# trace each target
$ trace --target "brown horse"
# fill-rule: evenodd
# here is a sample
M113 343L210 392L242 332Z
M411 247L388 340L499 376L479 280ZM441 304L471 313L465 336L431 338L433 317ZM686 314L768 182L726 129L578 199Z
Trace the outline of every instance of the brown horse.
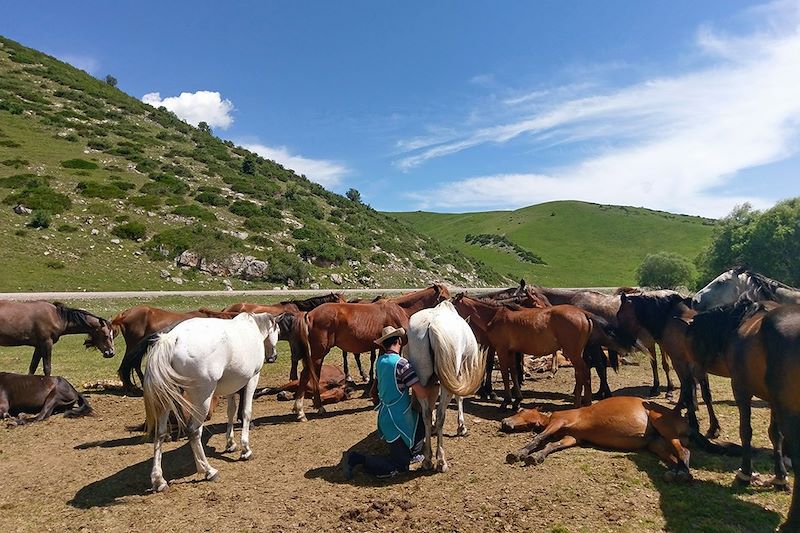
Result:
M553 305L562 304L571 304L586 310L606 320L610 325L617 326L617 314L620 304L619 294L633 290L627 287L620 288L612 295L590 290L566 289L549 288L536 285L526 285L522 288L544 297ZM640 339L641 344L646 347L650 357L653 379L653 384L650 390L649 396L658 396L660 388L660 381L655 346L656 342L646 332L642 332ZM670 368L666 352L661 348L661 363L667 378L667 398L671 398L675 388L669 372ZM616 355L612 350L609 354L613 362ZM636 292L642 295L642 290Z
M772 302L753 302L745 298L733 305L698 314L691 319L687 332L692 355L703 370L731 378L732 388L740 416L740 434L744 451L741 468L737 475L738 480L748 483L752 477L751 450L752 429L750 422L752 397L756 396L769 403L771 407L769 433L774 449L775 487L786 489L787 484L783 452L784 444L792 463L796 483L800 476L800 375L800 305L779 305ZM796 485L787 520L780 528L789 531L800 531L800 496Z
M399 299L385 300L367 304L359 303L330 303L324 304L305 314L302 320L298 320L298 332L301 345L305 346L305 362L295 400L294 411L301 422L306 420L303 405L307 385L310 376L314 391L314 406L323 411L319 390L319 375L324 358L333 347L338 347L346 352L359 353L370 351L374 348L374 340L380 337L382 329L387 326L402 327L407 328L409 316L418 310L436 305L450 296L446 288L440 285L433 286L401 297L403 306L395 302Z
M618 313L618 320L621 327L633 335L640 335L643 329L649 334L668 352L681 384L681 389L676 409L686 408L688 421L696 431L699 427L695 412L697 408L695 383L699 383L702 396L708 410L710 427L706 435L711 438L719 436L720 426L714 411L708 377L704 372L697 376L692 372L691 359L686 336L687 322L697 313L689 307L689 300L672 291L665 291L660 293L648 294L620 294L621 304Z
M522 397L519 385L518 374L514 369L515 352L539 356L551 354L560 349L574 366L576 383L574 391L576 406L591 403L591 378L582 356L592 330L592 323L584 311L574 306L565 305L539 309L507 305L498 306L460 294L451 300L459 314L485 333L486 339L496 350L505 387L504 400L499 408L506 409L512 401L510 385L513 381L514 400L513 408L518 410Z
M560 411L550 414L543 414L535 409L525 410L502 421L502 429L506 431L521 431L531 429L538 433L530 443L516 452L509 453L506 459L508 463L523 461L528 465L542 463L550 453L586 443L613 450L637 450L646 448L666 462L669 468L665 474L665 480L690 481L688 444L690 440L700 443L706 450L718 453L735 453L737 447L733 445L724 446L712 443L692 431L687 421L672 409L641 398L620 396L602 400L590 406Z
M56 409L65 409L77 404L77 408L66 410L65 417L72 417L85 416L91 414L92 410L85 398L64 378L59 376L37 376L0 372L0 419L23 413L37 413L34 421L46 420ZM25 419L19 418L18 423L24 423Z
M140 305L125 310L112 318L111 324L115 333L121 333L126 343L126 350L118 369L118 374L125 390L132 390L136 389L132 379L135 370L141 384L143 377L141 366L146 347L139 346L141 342L153 334L184 320L197 317L230 318L239 313L219 312L203 308L195 311L181 312L174 312L146 305Z
M321 391L320 396L323 405L341 402L350 399L351 388L349 388L343 371L336 366L323 363L319 377ZM278 387L267 387L256 391L254 398L266 395L277 394L277 399L281 401L293 399L293 394L296 392L299 385L299 380L293 380ZM314 392L312 387L307 386L306 393L311 394Z
M29 368L29 373L34 374L42 360L44 373L48 377L51 373L51 359L52 347L63 334L89 334L83 345L87 348L97 348L106 359L114 356L113 332L111 324L105 319L84 310L67 307L58 302L34 301L21 303L11 302L0 302L0 346L31 346L35 348Z

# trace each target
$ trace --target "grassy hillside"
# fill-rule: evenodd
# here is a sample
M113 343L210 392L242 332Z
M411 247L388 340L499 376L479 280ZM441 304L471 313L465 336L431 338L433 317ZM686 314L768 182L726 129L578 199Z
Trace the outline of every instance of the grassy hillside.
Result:
M488 268L429 237L404 228L393 219L329 191L286 168L214 136L210 130L191 127L164 108L154 108L58 60L0 37L0 248L0 291L84 289L88 290L186 288L222 288L225 277L237 288L256 288L295 283L333 288L332 275L341 276L343 286L414 286L439 278L459 284L497 283L500 277ZM236 254L266 261L245 274L223 270ZM175 258L185 250L196 254L191 267L177 268ZM35 211L20 216L12 210L19 204Z
M441 214L424 212L390 213L394 217L448 245L454 246L467 255L483 261L497 271L513 278L524 277L528 280L545 285L577 287L586 286L614 286L635 284L635 270L646 254L661 251L671 251L692 259L710 242L713 220L630 207L610 206L570 201L561 201L541 204L517 210L462 214ZM465 242L467 234L504 235L509 241L543 260L545 264L522 261L520 255L508 247L491 244L481 246Z

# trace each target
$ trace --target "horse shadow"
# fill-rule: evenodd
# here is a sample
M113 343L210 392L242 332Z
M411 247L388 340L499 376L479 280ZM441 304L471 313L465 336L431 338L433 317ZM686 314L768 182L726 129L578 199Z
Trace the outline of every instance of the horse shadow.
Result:
M419 467L396 475L390 478L379 479L364 472L358 467L354 472L353 480L346 479L339 464L335 465L318 467L307 470L303 477L307 479L321 478L330 483L341 485L354 485L362 487L379 487L402 484L417 478L434 474L436 471L423 471ZM348 449L347 452L356 452L368 455L388 455L388 447L376 430L372 432Z
M499 410L500 401L484 400L473 398L465 398L464 403L464 413L472 416L486 420L499 421L516 413L513 409ZM573 403L555 403L546 400L551 399L556 400L560 397L559 393L541 393L532 398L526 399L521 406L524 409L528 409L535 408L541 411L552 412L574 408ZM563 395L571 400L572 397L568 395Z
M128 496L143 495L149 482L152 465L152 459L147 459L123 469L103 479L91 483L81 488L67 504L80 509L88 509L122 504L121 498ZM162 466L165 478L174 483L195 483L199 480L177 481L197 473L191 448L188 443L163 454ZM213 451L206 455L222 459L233 460ZM201 439L205 447L211 433L204 431ZM138 439L141 444L141 437L132 437Z
M323 413L317 413L310 407L307 408L307 416L309 420L324 419L350 414L373 410L373 406L369 405L364 406L333 410L327 410ZM296 423L296 415L290 412L283 414L269 415L256 418L252 420L253 427L278 425L286 423Z
M773 531L781 520L780 514L774 511L765 509L757 504L736 497L737 491L729 486L720 485L713 482L695 479L688 485L665 482L663 478L665 470L663 465L654 455L642 453L634 453L630 457L640 470L647 473L659 494L659 504L666 523L664 529L678 533L693 533L697 531L717 531L724 524L741 531ZM701 461L697 461L693 466L700 466Z

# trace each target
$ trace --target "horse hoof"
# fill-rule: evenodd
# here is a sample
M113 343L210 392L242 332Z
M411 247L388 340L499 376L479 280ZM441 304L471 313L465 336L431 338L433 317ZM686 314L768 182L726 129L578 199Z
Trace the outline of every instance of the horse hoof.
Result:
M659 388L657 387L651 387L651 388L648 393L648 397L653 398L653 397L657 397L659 394Z
M711 440L719 438L721 432L720 428L716 427L718 428L712 428L708 430L705 435L707 439L711 439Z
M465 437L468 435L468 431L466 427L459 427L457 431L456 436L461 437Z
M786 492L790 492L790 487L787 479L778 479L777 477L773 477L767 484L772 486L776 491Z
M235 443L231 443L225 448L224 453L230 453L236 450L237 449L237 445Z
M421 465L421 470L424 470L428 471L433 469L433 464L431 460L429 459L424 459Z
M521 460L522 459L521 455L515 452L509 452L506 457L506 461L508 464L512 464Z
M733 483L734 486L749 486L755 474L753 473L749 475L744 473L739 469L736 473Z
M541 464L544 460L544 458L541 454L537 453L526 455L523 460L528 466Z
M672 470L668 470L664 472L663 477L664 481L671 483L675 481L676 477L676 472Z
M437 471L440 473L445 473L448 471L449 467L446 462L440 462L437 467Z
M307 419L304 413L300 412L302 413L298 413L296 419L299 422L307 422Z
M240 460L245 461L249 460L252 456L252 450L246 450L248 451L242 453L240 456Z
M317 413L319 414L323 414L327 412L323 405L322 406L318 408Z
M675 481L681 483L686 483L691 482L693 478L690 472L685 470L679 470L675 476Z
M214 469L211 469L206 473L205 478L206 481L214 482L219 480L219 471Z
M169 487L168 483L166 481L162 481L160 484L156 485L154 484L151 489L150 492L155 493L159 493L168 491Z

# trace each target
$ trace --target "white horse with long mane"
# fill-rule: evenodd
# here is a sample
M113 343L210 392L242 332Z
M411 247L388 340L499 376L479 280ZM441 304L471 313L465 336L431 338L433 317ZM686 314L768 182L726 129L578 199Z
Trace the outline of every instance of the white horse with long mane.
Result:
M415 370L423 386L427 386L434 374L438 377L440 384L436 421L437 443L437 467L440 472L445 472L448 467L443 450L443 427L448 404L453 395L457 396L458 410L458 436L467 435L463 411L463 397L474 394L480 386L485 371L486 351L480 351L475 336L468 324L457 312L451 302L443 301L435 307L419 311L411 316L407 333L408 341L404 354ZM425 427L424 459L422 468L429 469L433 467L431 442L432 428L432 415L435 398L419 398Z
M745 296L754 301L765 300L771 300L783 304L800 304L800 290L743 267L725 271L697 292L692 299L692 308L698 311L706 311L712 308L727 305L731 305L738 301L740 297Z
M152 490L159 493L168 487L161 470L161 448L167 434L169 413L173 412L179 423L186 428L198 472L207 480L214 480L219 472L208 464L201 442L202 425L210 408L212 395L228 396L227 414L228 418L226 452L234 452L233 425L236 414L236 392L245 387L240 460L250 459L252 452L249 445L249 429L252 412L252 399L266 355L275 356L280 326L271 314L251 314L243 313L230 320L211 318L193 318L180 323L170 331L159 335L148 351L146 369L143 384L148 431L155 429L153 466L151 474ZM184 412L188 414L188 420L184 419Z

